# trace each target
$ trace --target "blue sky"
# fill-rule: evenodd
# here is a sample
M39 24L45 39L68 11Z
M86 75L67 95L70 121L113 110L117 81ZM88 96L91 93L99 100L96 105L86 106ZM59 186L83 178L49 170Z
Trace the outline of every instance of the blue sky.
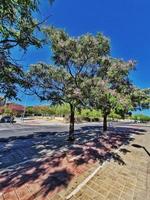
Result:
M92 0L55 0L54 4L51 7L48 3L48 0L41 0L40 10L40 14L38 14L38 18L43 19L50 14L50 17L47 24L62 28L67 31L70 35L74 36L78 36L82 34L89 33L95 34L97 32L101 32L105 35L110 38L111 42L111 48L112 56L125 59L125 60L132 59L137 60L137 67L136 71L131 74L131 78L136 85L142 88L150 87L150 28L149 24L150 14L149 10L150 6L150 0ZM51 55L49 47L46 46L42 49L29 48L27 54L22 57L22 64L28 69L30 64L35 63L39 61L44 61L51 64ZM23 104L31 105L36 104L40 104L36 97L29 97L25 100L24 95L21 95ZM14 52L15 56L19 58L18 50ZM150 114L150 112L148 111L145 113Z

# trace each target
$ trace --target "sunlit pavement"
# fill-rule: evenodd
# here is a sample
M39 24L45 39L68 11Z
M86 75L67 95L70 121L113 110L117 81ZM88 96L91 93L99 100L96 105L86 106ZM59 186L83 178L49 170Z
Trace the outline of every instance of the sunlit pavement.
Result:
M113 160L105 165L85 186L81 188L81 190L72 197L71 200L84 200L82 199L91 200L146 200L150 200L150 130L147 129L148 132L142 134L136 135L134 140L128 145L123 145L118 154L123 162L122 164L119 164ZM55 195L55 199L58 199ZM59 199L65 199L64 197ZM60 195L59 197L61 197L61 193Z
M92 169L98 165L100 165L107 160L111 162L106 165L80 190L72 199L124 199L139 199L143 197L145 199L148 197L149 177L150 170L149 165L149 157L147 152L143 149L132 146L130 145L134 143L139 143L147 149L150 149L150 135L146 132L149 128L131 126L129 127L125 127L111 128L107 136L100 133L99 127L93 124L88 124L77 129L75 134L76 136L76 142L71 144L67 140L67 131L55 132L49 132L46 130L42 129L38 131L32 127L25 127L34 130L32 134L14 136L10 138L1 139L0 146L0 166L1 170L0 181L0 191L1 193L0 200L10 200L21 199L25 200L40 199L65 199L66 196L91 173L90 169ZM115 151L120 147L121 151L117 152ZM19 127L17 131L21 131ZM128 191L128 188L133 191Z

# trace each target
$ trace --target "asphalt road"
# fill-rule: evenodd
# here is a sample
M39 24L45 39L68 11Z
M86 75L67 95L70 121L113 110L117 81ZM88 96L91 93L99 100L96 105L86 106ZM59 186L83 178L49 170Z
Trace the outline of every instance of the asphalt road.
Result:
M0 123L0 138L18 137L23 136L33 135L34 134L43 132L48 132L50 134L59 132L66 132L69 130L69 126L68 124L64 124L58 123L60 124L52 123L49 125L32 125L16 124L12 124ZM101 123L83 123L81 124L76 124L75 126L75 130L77 130L83 127L88 127L86 128L93 126L95 127L100 126L103 124Z
M32 135L38 133L43 133L47 132L49 134L64 132L68 132L69 128L69 126L68 124L58 123L50 123L50 125L34 125L16 124L12 124L0 123L0 136L1 140L3 138L16 137ZM94 127L100 129L98 128L102 127L102 122L86 122L88 123L75 124L75 130L78 130L84 128L86 129ZM135 124L124 122L113 122L110 126L108 122L108 126L114 127L125 126L142 126L141 124ZM146 125L142 125L144 126Z

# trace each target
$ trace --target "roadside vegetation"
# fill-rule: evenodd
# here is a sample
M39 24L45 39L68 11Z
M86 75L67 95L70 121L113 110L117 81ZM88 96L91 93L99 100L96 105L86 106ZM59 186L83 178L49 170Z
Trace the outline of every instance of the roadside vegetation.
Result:
M61 104L63 105L47 106L30 106L26 108L26 116L34 116L51 117L64 117L67 121L69 118L70 110L68 104ZM102 121L102 114L100 110L89 109L85 108L87 109L81 109L80 111L76 111L75 116L75 121L78 122L88 121L89 122L95 122ZM123 119L133 120L136 122L149 122L150 120L150 116L148 116L141 114L135 114L131 115L126 115ZM121 120L122 118L122 117L114 112L111 112L108 117L108 118L110 121L114 121Z
M69 104L61 104L63 105L41 106L30 106L26 108L26 116L36 116L59 117L63 117L69 120L70 110ZM102 117L102 115L100 111L88 109L80 109L82 110L77 110L75 113L75 121L79 122L82 121L99 121Z
M150 120L150 116L148 116L141 114L138 114L134 115L130 118L136 121L137 122L149 122Z

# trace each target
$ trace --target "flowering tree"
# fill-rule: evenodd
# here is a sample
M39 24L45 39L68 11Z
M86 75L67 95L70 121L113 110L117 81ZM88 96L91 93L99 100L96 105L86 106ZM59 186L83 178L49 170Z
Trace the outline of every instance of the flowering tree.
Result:
M107 131L107 118L109 114L113 111L123 116L126 113L132 108L132 103L131 99L130 94L133 90L133 86L131 82L128 77L129 73L134 67L135 62L131 61L126 62L122 60L112 58L108 57L105 57L101 59L99 68L95 77L89 78L85 84L85 89L88 85L89 90L87 94L84 88L84 92L85 96L88 96L88 104L93 107L102 111L103 119L103 131Z
M102 61L102 68L101 66L99 73L98 71L98 76L101 76L103 80L107 80L109 84L109 88L114 91L117 98L118 105L117 103L115 108L115 112L123 117L124 117L124 115L129 113L129 111L133 111L137 110L148 109L150 106L150 88L144 89L139 88L133 84L129 77L131 71L136 69L135 68L136 62L131 60L130 60L126 62L122 60L116 59L109 59L107 58Z
M32 65L29 74L30 80L33 93L37 95L41 100L47 100L53 103L68 103L70 106L70 121L69 136L69 140L74 140L74 128L75 114L75 110L79 105L84 104L84 96L82 92L82 86L84 86L84 81L90 76L94 75L97 70L98 66L97 61L103 56L109 54L109 42L107 38L100 34L93 36L88 34L80 37L76 38L71 37L62 30L57 29L49 27L44 29L49 41L50 41L53 52L53 59L56 66L53 66L42 63Z

